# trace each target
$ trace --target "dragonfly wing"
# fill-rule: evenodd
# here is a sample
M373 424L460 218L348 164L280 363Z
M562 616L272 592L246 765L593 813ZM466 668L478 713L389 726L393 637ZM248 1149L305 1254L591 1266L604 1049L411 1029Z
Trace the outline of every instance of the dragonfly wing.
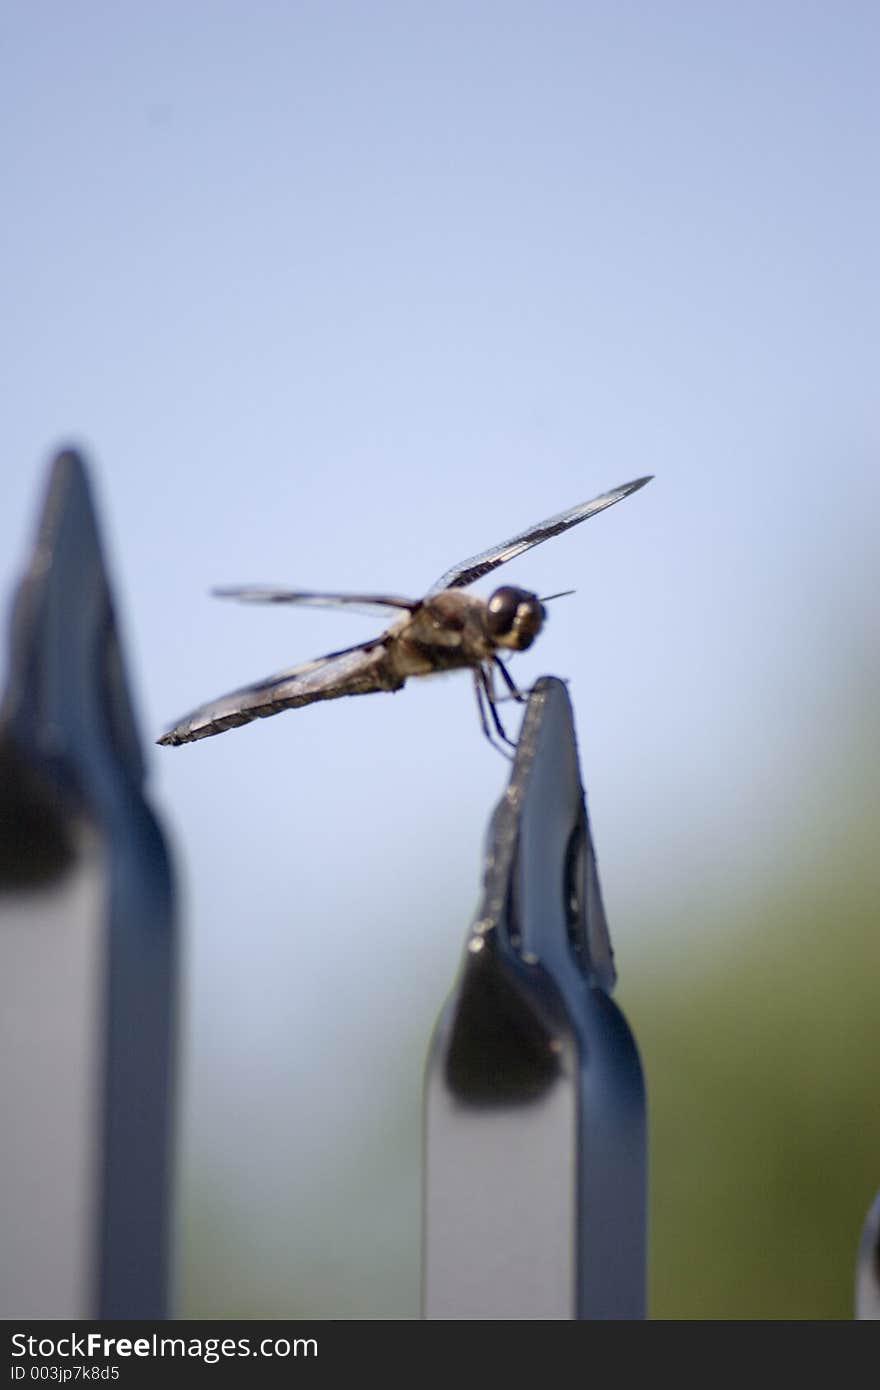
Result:
M445 589L465 587L505 563L535 546L561 533L623 499L649 482L651 477L645 477L622 485L587 502L579 504L530 528L506 541L454 566L438 579L429 592L434 593Z
M313 660L231 693L197 709L173 726L157 741L161 744L174 746L208 737L284 710L343 696L398 689L405 682L390 669L387 647L383 637L370 642Z
M251 603L285 604L315 607L343 607L355 611L388 618L390 610L415 611L420 605L419 601L392 595L334 593L322 593L307 591L291 591L267 587L252 586L214 588L213 596Z

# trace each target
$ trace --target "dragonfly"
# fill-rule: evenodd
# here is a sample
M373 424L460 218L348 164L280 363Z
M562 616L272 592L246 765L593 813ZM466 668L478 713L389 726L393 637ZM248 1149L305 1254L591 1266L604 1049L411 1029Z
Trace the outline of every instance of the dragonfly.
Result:
M507 735L500 717L494 677L497 672L513 699L525 700L500 655L528 650L546 621L545 603L561 594L540 598L534 593L508 584L498 588L486 599L465 590L505 563L621 501L652 480L649 475L620 486L532 526L509 539L451 567L420 600L383 594L314 592L252 587L214 589L215 596L250 603L344 608L396 617L392 624L374 638L293 667L201 706L170 727L157 742L178 747L287 710L345 696L400 690L410 677L471 669L482 731L495 748L517 746Z

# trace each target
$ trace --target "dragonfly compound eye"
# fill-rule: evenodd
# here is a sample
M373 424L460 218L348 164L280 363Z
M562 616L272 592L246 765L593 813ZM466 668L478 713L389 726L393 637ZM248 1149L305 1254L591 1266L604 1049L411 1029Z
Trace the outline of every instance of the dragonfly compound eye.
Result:
M511 586L503 586L492 594L488 602L488 628L493 637L497 637L509 634L512 630L523 591Z
M516 650L525 650L530 646L541 627L545 616L543 606L534 594L512 586L503 586L493 593L487 604L487 624L490 634L498 644Z

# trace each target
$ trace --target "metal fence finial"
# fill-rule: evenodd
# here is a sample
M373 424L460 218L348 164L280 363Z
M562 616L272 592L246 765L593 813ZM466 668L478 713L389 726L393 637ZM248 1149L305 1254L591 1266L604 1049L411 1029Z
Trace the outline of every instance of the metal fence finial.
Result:
M4 1021L0 1090L6 1122L0 1144L4 1188L0 1229L4 1257L0 1279L0 1315L6 1318L156 1318L166 1313L172 1081L176 957L171 875L164 840L142 791L144 765L124 669L115 612L85 466L76 452L63 451L53 464L38 536L14 605L8 684L0 712L0 814L0 1007Z
M578 761L571 706L564 682L544 677L531 693L511 779L490 824L482 900L467 942L459 979L437 1026L428 1063L426 1106L424 1310L428 1318L526 1319L640 1318L645 1312L646 1153L644 1088L638 1054L626 1021L608 996L616 978Z

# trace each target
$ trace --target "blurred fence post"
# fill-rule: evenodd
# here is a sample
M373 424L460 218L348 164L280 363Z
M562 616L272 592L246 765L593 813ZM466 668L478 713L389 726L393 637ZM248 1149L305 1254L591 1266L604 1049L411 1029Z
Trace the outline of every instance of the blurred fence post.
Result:
M855 1320L880 1320L880 1192L878 1192L868 1212L862 1231L857 1259L855 1299Z
M35 550L15 601L8 682L0 718L0 1096L3 1118L0 1142L0 1318L162 1318L166 1313L175 967L172 882L163 836L142 794L143 762L123 668L113 605L85 469L78 455L62 453L53 466Z
M608 997L616 979L578 763L570 702L564 683L545 677L530 697L511 780L490 825L483 897L454 991L437 1025L428 1063L426 1089L424 1273L424 1316L439 1319L635 1319L645 1317L646 1253L646 1130L644 1085L636 1046L624 1017Z

